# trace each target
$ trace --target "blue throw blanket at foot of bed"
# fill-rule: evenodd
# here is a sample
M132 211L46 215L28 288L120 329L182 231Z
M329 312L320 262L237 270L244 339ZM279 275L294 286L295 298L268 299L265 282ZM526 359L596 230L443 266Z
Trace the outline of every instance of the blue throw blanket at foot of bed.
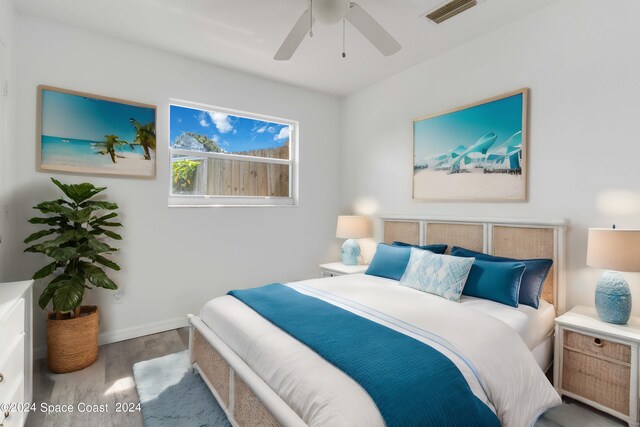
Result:
M356 381L367 391L377 406L387 426L499 426L500 422L494 413L473 394L464 377L454 363L441 353L426 344L372 321L313 297L302 294L282 284L273 284L257 288L232 291L228 294L234 296L275 325L308 347Z

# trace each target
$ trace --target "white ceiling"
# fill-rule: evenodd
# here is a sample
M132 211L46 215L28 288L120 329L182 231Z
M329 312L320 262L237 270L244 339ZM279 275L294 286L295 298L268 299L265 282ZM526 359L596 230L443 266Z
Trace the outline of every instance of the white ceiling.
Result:
M376 82L543 8L559 0L489 0L440 25L431 24L418 16L444 2L440 0L357 0L360 5L385 27L403 46L400 52L390 57L384 57L351 26L347 23L347 59L341 58L342 32L340 23L332 26L315 25L313 39L306 38L290 62L281 62L271 59L289 31L307 6L305 0L14 0L19 12L55 21L110 36L176 53L207 62L244 71L335 95L345 95Z

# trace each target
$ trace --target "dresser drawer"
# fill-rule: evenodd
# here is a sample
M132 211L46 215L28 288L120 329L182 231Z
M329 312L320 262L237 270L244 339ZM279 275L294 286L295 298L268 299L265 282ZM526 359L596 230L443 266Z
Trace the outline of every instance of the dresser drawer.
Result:
M629 346L582 334L564 329L564 347L576 350L583 353L615 360L625 363L630 363L631 357L631 350Z
M8 398L10 393L19 381L23 378L24 366L24 351L25 347L24 342L24 334L21 334L20 340L14 343L16 344L9 355L0 361L0 373L2 381L0 381L0 403L4 403L9 402Z
M565 347L563 353L562 389L600 404L625 415L629 415L630 383L630 365L623 362L608 360L596 355L591 355Z
M14 411L7 413L1 410L0 414L0 424L3 424L4 427L23 427L25 420L24 418L26 414L24 411ZM24 393L24 382L22 379L11 395L8 401L12 403L17 403L23 401ZM9 415L6 418L5 415ZM4 422L1 421L4 419Z
M10 348L24 331L25 311L25 302L24 298L19 298L1 325L0 326L0 360L4 359L11 349Z

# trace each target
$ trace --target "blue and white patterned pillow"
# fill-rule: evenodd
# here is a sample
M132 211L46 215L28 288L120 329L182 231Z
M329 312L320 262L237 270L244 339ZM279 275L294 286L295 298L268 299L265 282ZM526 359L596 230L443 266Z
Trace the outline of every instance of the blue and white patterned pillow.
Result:
M468 276L475 258L466 258L435 254L431 252L417 250L412 248L408 265L399 283L400 285L410 287L425 292L437 295L453 301L458 301L463 290Z

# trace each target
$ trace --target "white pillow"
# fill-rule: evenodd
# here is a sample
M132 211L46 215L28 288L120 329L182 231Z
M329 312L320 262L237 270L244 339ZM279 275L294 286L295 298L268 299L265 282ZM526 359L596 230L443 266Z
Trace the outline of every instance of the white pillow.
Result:
M459 300L475 258L467 258L436 254L429 251L417 250L412 247L410 258L406 269L399 283L400 285L410 287L425 292L437 295L456 302Z

